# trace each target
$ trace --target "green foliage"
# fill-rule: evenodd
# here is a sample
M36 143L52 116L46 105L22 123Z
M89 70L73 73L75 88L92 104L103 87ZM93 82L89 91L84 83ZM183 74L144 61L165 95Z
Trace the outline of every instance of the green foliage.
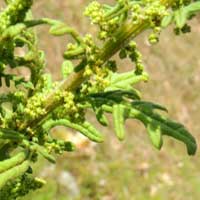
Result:
M187 25L187 21L195 16L200 10L200 2L193 2L188 5L183 5L183 4L177 7L174 11L170 13L166 16L163 18L162 23L161 22L162 27L167 27L170 23L174 22L176 26L175 31L178 35L181 32L188 32L190 31L190 27Z
M30 175L31 174L25 173L21 176L20 176L14 180L9 182L1 188L0 193L0 199L3 200L11 200L24 196L30 192L32 190L36 190L41 188L45 183L44 181L38 178L35 178Z
M74 145L69 141L59 140L53 137L50 132L51 128L60 125L71 128L81 133L94 142L103 142L104 137L86 118L87 109L91 109L100 124L107 127L108 123L105 113L112 113L113 121L117 138L122 141L125 137L124 123L128 118L136 119L142 122L146 128L152 144L158 149L162 148L164 135L172 137L183 142L186 146L189 155L194 155L196 151L196 141L186 128L182 125L169 119L156 110L167 111L163 106L141 100L141 93L134 87L137 83L148 80L148 75L144 70L141 54L134 39L137 35L147 29L153 30L149 36L149 42L153 44L159 41L159 36L162 30L174 21L175 25L175 33L178 34L190 31L187 21L193 17L199 12L199 2L190 1L150 0L135 1L131 0L119 0L112 6L93 1L85 10L85 15L91 19L91 23L97 25L99 29L97 37L87 34L83 37L73 28L60 21L46 18L34 19L31 13L31 8L33 1L27 0L6 1L7 5L0 13L0 84L8 88L0 94L0 192L1 198L15 199L26 194L31 190L39 189L44 183L27 173L32 173L31 167L32 163L37 162L37 156L41 155L54 164L56 161L53 155L75 150ZM66 49L63 53L63 62L61 68L63 79L53 83L51 75L45 73L45 53L38 49L38 43L36 34L32 28L40 25L48 25L50 34L56 36L68 35L73 38L73 43L68 43ZM134 65L133 70L123 73L118 73L119 67L116 60L110 59L118 52L120 59L130 59ZM30 72L30 77L27 81L24 77L13 74L11 70L22 66L28 68ZM16 48L22 49L24 55L16 55Z

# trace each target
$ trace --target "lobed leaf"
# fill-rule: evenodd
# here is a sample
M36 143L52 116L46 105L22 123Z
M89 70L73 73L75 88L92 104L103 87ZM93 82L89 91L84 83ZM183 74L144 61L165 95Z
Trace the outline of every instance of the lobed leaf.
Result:
M137 74L136 72L132 71L130 72L122 73L120 74L116 73L110 74L112 75L108 78L110 83L110 85L104 90L106 91L119 90L123 89L124 90L132 90L132 86L137 83L141 81L147 81L148 79L148 74L144 72L141 74Z
M159 148L162 146L162 142L161 135L167 135L173 137L178 140L182 141L186 145L188 154L190 155L194 155L196 151L197 147L197 146L196 142L194 138L185 127L181 124L173 121L159 114L152 111L153 112L146 112L145 110L133 107L130 112L130 117L136 118L143 122L144 124L147 128L150 134L150 138L152 139L154 145ZM153 134L153 131L155 135L151 135Z
M156 148L160 149L162 146L162 136L165 135L172 137L182 142L186 145L188 154L190 155L194 155L196 151L197 147L197 146L196 142L194 138L186 128L181 124L173 121L159 114L154 112L152 108L147 109L146 105L142 104L139 105L141 106L126 103L125 105L128 111L127 114L127 118L134 118L139 120L144 124L147 129L151 141ZM104 105L101 107L105 110L104 111L113 113L113 107L109 105Z
M57 120L49 120L43 125L43 129L46 131L50 130L51 128L55 126L62 125L73 129L78 131L87 137L91 140L95 142L103 142L104 139L103 138L102 134L94 127L88 122L87 121L79 122L73 122L67 119L61 119Z

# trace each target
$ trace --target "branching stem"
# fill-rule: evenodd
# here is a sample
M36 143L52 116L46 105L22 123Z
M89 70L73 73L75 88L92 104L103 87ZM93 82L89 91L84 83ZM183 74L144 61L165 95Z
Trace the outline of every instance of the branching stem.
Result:
M113 38L107 41L100 51L99 57L98 58L104 63L107 61L117 52L124 46L133 38L134 38L146 29L149 28L150 24L146 21L144 20L139 23L140 24L136 24L129 22L130 21L124 23L118 30L113 37ZM65 90L70 91L75 91L84 81L85 80L83 76L84 70L83 68L82 70L73 73L66 79L62 81L59 85L46 99L45 104L44 102L46 113L47 114L41 115L36 119L32 120L28 120L24 122L22 122L20 126L20 130L22 130L26 128L27 127L31 127L35 126L50 113L58 106L62 104L62 100L58 101L55 97L57 92ZM169 7L173 4L173 0L161 0L161 4L167 7ZM86 62L83 60L80 65L85 66Z

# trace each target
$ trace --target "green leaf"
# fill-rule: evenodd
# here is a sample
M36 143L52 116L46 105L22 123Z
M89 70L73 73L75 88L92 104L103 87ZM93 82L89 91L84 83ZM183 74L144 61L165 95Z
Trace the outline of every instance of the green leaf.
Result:
M34 89L34 86L32 82L28 81L26 82L24 81L18 84L15 85L17 85L21 84L21 85L25 87L23 88L30 89Z
M100 107L98 108L94 108L94 109L96 116L97 120L104 126L108 126L108 121L106 117L103 112L102 108Z
M161 131L160 127L158 127L156 123L148 123L150 124L146 124L148 125L146 126L149 137L154 147L158 148L156 149L161 149L163 143L162 136L162 129Z
M200 11L200 2L194 2L185 7L186 12L190 15L193 15Z
M163 135L167 135L173 137L178 140L182 141L187 147L187 151L189 155L194 155L196 151L197 147L197 146L196 142L194 138L182 124L173 121L167 118L152 111L153 112L147 112L142 109L132 108L129 117L137 118L144 123L144 125L148 128L148 132L150 130L149 127L150 125L151 130L155 130L157 137L158 141L155 140L153 143L156 144L162 144L162 141L159 142L159 138L161 138L161 134Z
M103 92L96 93L92 93L87 96L88 99L92 101L93 104L96 104L96 106L101 106L99 105L106 104L115 102L119 103L123 101L127 98L128 99L136 99L136 100L140 99L140 96L137 91L137 90L132 89L134 90L128 91L118 90Z
M50 28L49 33L55 36L61 36L66 34L72 29L64 24L65 23L59 22L61 23L57 23Z
M90 139L91 140L95 142L103 142L104 140L102 134L92 125L88 122L86 121L82 122L84 123L75 124L73 125L74 129L78 130L80 132Z
M119 89L119 90L123 89L124 90L131 90L133 85L141 81L147 81L148 79L148 74L144 72L141 74L137 74L136 72L132 71L130 72L123 73L119 74L117 73L113 73L109 76L108 80L109 78L110 85L104 90L106 91L110 91Z
M28 152L27 151L23 151L18 153L17 154L10 158L0 162L0 173L1 173L7 170L20 164L27 158L28 154Z
M0 139L6 139L14 141L18 141L18 142L23 140L24 138L25 140L25 136L22 134L18 132L8 129L4 128L0 128ZM7 112L8 114L8 110L6 110Z
M169 111L164 107L158 104L152 103L153 102L144 101L138 100L140 101L134 101L131 103L132 105L133 106L146 111L148 112L148 111L152 112L152 110L156 109L167 112Z
M174 17L175 21L177 27L181 29L186 24L187 20L188 19L193 15L194 15L200 11L200 2L196 2L192 3L187 6L181 8L174 13Z
M51 74L47 73L45 73L44 75L43 73L42 80L43 81L45 86L44 86L42 90L45 92L46 91L52 89L52 78Z
M25 24L21 23L19 23L17 24L9 27L3 32L2 37L3 39L8 38L15 38L13 37L20 35L18 34L22 33L22 31L26 28Z
M173 21L173 19L174 15L172 14L168 14L170 15L165 16L162 21L161 24L162 27L164 28L171 24Z
M61 66L62 70L62 74L63 78L66 78L73 72L74 68L73 63L71 61L67 60L65 60L62 64L62 68Z
M184 28L182 27L186 24L188 15L187 14L186 9L185 11L184 7L181 8L174 13L174 18L177 28L181 28L179 29Z
M56 161L54 157L55 156L53 156L50 154L48 152L45 148L35 143L34 146L35 148L38 152L39 153L46 159L50 162L53 163L57 162Z
M30 161L29 160L25 160L24 162L19 165L16 166L2 173L0 173L0 190L8 181L13 180L22 175L27 171L30 165Z
M114 126L116 135L119 140L123 140L125 136L124 121L125 123L126 113L126 109L124 105L120 104L117 104L113 105L113 114Z
M67 119L51 120L50 118L44 125L43 123L43 127L44 131L48 132L50 129L56 126L60 126L59 125L68 127L74 129L78 131L87 137L92 141L97 142L103 142L104 140L104 139L101 133L94 127L88 122L87 121L79 122L73 122Z
M194 155L195 154L197 149L197 145L195 139L185 127L181 124L173 121L159 114L154 112L154 108L151 107L150 106L148 110L145 104L145 108L142 107L143 104L139 105L141 106L125 103L127 104L124 104L129 112L127 112L127 118L132 118L137 119L143 123L147 129L150 138L153 144L156 148L161 148L162 144L162 136L165 135L172 137L182 142L186 145L188 154L190 155ZM109 112L112 113L113 111L113 107L109 105L103 105L102 107L105 112Z

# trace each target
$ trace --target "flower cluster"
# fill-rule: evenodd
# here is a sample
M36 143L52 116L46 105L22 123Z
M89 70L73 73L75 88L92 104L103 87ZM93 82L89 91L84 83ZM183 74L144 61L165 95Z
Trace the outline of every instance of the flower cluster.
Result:
M97 24L99 27L100 28L99 37L102 40L104 40L111 36L115 30L119 27L119 17L118 15L110 17L110 16L115 13L110 12L109 14L109 9L107 10L103 5L96 1L93 1L86 9L84 14L90 17L91 21L93 24Z
M75 147L71 142L67 141L53 139L53 140L50 141L52 142L48 142L44 144L44 145L47 150L49 154L54 152L54 153L58 154L62 154L67 151L74 151Z
M0 199L5 199L9 200L18 198L19 197L25 196L30 190L35 190L40 188L47 183L41 179L32 177L31 175L25 174L15 180L11 182L9 182L1 189L0 190Z
M25 116L27 116L29 118L34 119L41 115L44 115L46 112L45 108L44 110L44 105L45 97L43 93L38 93L36 94L28 100L26 107L24 110Z
M135 63L136 67L136 71L137 73L141 73L143 71L144 67L142 61L142 55L139 50L138 51L137 45L135 41L131 41L127 46L120 51L119 55L121 59L123 59L127 57L128 57Z
M8 5L4 12L0 13L0 32L4 31L8 26L15 24L18 22L23 21L27 12L31 6L33 2L33 0L15 0L13 3Z

